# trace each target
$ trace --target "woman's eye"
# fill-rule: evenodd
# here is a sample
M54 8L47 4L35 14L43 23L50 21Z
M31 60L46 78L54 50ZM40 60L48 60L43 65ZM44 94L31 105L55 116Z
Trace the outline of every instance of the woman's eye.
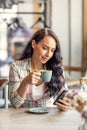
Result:
M54 53L55 50L52 50L50 51Z
M45 50L47 50L47 48L45 47L42 48Z

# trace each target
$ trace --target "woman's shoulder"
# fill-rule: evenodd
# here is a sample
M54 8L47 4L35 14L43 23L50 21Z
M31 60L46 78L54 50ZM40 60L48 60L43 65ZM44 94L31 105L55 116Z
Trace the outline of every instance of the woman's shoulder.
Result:
M10 65L13 66L19 66L19 67L23 66L23 67L28 65L30 61L30 58L26 59L20 60L17 60Z

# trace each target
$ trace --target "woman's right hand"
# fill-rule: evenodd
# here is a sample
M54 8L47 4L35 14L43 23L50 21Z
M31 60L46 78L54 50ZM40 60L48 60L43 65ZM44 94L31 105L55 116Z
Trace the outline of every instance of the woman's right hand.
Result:
M26 78L27 83L36 85L40 79L41 75L40 71L36 70L34 71L29 73Z

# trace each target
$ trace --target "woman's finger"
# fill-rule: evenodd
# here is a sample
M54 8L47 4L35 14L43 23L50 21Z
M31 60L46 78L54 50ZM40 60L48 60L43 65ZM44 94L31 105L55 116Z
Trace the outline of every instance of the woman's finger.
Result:
M57 102L56 103L57 107L61 110L65 111L69 109L70 107L71 106L67 106L61 103Z

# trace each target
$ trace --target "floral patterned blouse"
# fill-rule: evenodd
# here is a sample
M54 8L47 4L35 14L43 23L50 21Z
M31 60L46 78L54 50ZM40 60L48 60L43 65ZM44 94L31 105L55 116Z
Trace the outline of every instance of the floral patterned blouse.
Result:
M26 98L25 100L18 95L17 90L21 82L24 78L26 76L30 73L30 68L31 58L30 58L28 59L27 59L16 61L15 62L11 64L10 68L9 77L9 98L12 104L15 108L22 107L43 107L47 106L47 103L51 103L52 106L53 102L53 98L51 96L50 98L49 92L46 91L45 84L43 85L44 87L43 86L44 90L43 88L43 94L39 99L35 100L34 99L32 95L32 86L30 83L28 88L27 91ZM65 88L65 86L62 86L62 87L59 93L61 93Z

